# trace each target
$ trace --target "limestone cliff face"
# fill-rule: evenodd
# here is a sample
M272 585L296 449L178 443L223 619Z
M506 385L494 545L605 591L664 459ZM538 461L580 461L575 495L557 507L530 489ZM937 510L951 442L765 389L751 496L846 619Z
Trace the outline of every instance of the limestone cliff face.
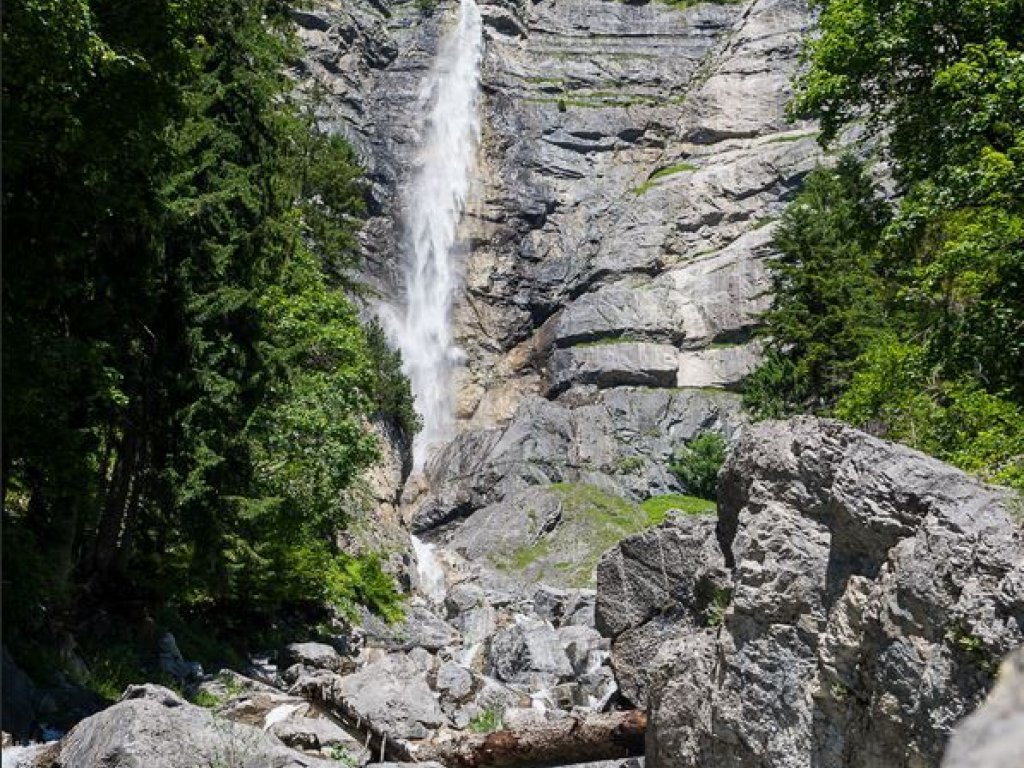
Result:
M482 74L482 136L475 191L461 232L469 248L454 322L466 362L458 378L459 438L432 458L418 496L406 494L419 531L507 501L530 486L584 482L633 499L680 489L665 465L674 448L704 429L733 433L742 421L735 391L758 357L750 333L769 301L765 261L771 254L772 222L804 175L820 160L812 126L787 124L784 114L790 80L810 17L802 0L701 3L683 10L660 2L626 3L609 0L481 1L487 45ZM297 14L309 55L300 76L305 88L322 92L321 120L349 137L365 159L373 186L373 215L364 234L369 283L386 300L399 297L400 212L422 107L419 89L443 28L452 21L453 2L424 13L415 3L352 0Z

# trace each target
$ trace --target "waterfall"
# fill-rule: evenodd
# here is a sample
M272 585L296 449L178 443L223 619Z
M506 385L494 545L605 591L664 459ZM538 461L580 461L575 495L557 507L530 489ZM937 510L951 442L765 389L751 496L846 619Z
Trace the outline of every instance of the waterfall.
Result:
M469 191L480 129L477 108L479 97L479 73L483 50L481 14L474 0L461 0L457 24L443 39L421 96L426 114L423 133L407 195L404 218L406 256L404 264L405 306L394 332L424 425L414 448L414 466L421 469L430 448L454 436L452 370L462 354L455 345L452 328L452 306L461 275L456 262L457 231Z
M423 542L415 536L411 536L412 544L416 559L416 580L415 585L418 591L432 603L439 604L443 602L447 591L444 570L436 558L434 545Z

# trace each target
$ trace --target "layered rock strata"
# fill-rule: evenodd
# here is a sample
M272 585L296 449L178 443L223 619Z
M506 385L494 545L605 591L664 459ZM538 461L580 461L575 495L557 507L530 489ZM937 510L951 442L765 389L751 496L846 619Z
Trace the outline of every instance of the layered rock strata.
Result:
M685 489L664 468L679 443L708 428L732 433L740 422L736 391L759 357L751 334L769 301L767 270L774 221L806 173L821 161L813 126L789 124L784 114L789 82L810 17L802 0L700 3L684 9L660 2L621 3L608 0L505 0L480 3L486 36L478 177L462 229L464 286L453 319L465 360L455 395L462 435L432 458L424 480L406 493L406 515L421 532L454 523L495 504L516 507L513 495L530 486L580 482L634 500ZM429 96L420 90L443 28L452 22L453 3L327 2L297 14L308 56L297 75L303 89L320 94L320 122L350 138L368 167L372 215L363 234L366 282L377 292L376 310L386 315L403 294L401 279L403 197Z

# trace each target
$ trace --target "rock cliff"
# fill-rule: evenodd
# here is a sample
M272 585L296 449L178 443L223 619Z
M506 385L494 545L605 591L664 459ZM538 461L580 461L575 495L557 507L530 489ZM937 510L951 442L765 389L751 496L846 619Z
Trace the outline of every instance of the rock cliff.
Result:
M740 437L719 477L720 515L716 527L703 520L680 520L626 540L604 557L598 571L597 627L613 638L613 663L623 691L650 713L646 758L652 768L695 766L810 766L891 768L938 765L952 727L976 707L991 685L1000 658L1024 641L1024 533L1013 496L916 452L868 436L836 422L801 418L757 425ZM977 722L956 744L977 759Z
M709 429L732 434L741 422L735 391L759 355L750 334L769 299L765 261L771 254L772 223L804 175L821 160L812 126L787 124L784 113L790 79L810 16L802 0L697 3L689 7L659 2L622 3L611 0L481 1L486 41L482 75L482 139L472 197L461 231L467 256L453 323L466 360L457 377L458 440L434 455L423 480L406 491L406 514L425 535L443 523L448 537L462 520L484 509L506 521L524 488L562 483L583 484L636 501L682 488L664 466L679 443ZM355 0L297 13L308 55L298 76L303 89L320 94L321 122L349 137L366 162L372 186L371 217L363 237L368 283L377 293L382 313L403 294L397 256L402 252L401 213L425 98L419 88L455 5ZM501 555L463 547L477 555Z

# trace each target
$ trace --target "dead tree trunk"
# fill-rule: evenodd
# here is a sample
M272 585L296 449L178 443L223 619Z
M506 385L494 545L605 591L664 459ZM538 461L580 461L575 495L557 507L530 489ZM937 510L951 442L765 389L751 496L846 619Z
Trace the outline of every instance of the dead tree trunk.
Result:
M646 728L646 715L638 710L590 715L582 718L573 717L517 730L498 731L487 735L465 734L447 742L418 743L415 753L416 761L434 760L452 768L512 768L516 766L552 765L615 759L643 754Z

